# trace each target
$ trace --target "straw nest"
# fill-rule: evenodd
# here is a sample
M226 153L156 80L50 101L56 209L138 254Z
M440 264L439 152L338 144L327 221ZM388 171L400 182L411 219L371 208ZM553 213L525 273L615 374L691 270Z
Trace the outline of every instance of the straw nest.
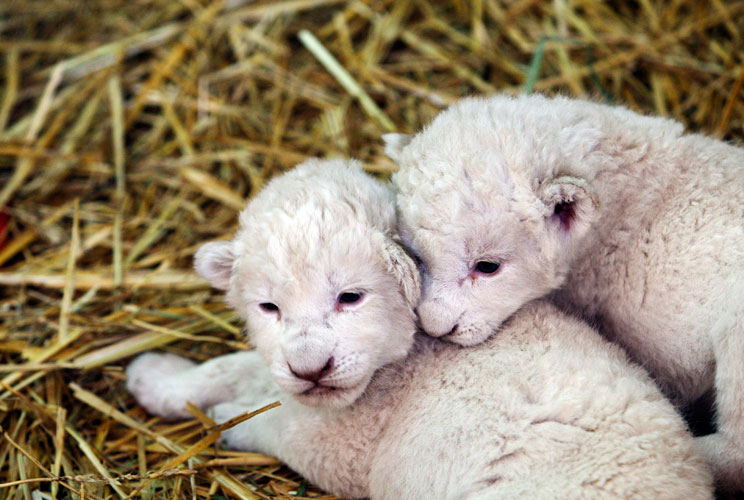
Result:
M160 348L201 360L247 346L235 316L191 269L192 254L202 242L231 235L239 208L271 177L310 156L355 156L371 171L386 177L395 167L383 154L379 136L388 131L415 131L456 98L473 93L536 91L594 97L682 120L692 129L739 141L744 131L742 36L744 32L744 1L647 0L602 3L589 0L447 0L287 0L275 2L184 0L37 0L0 3L0 319L0 433L0 499L85 498L221 498L316 497L323 494L269 456L214 449L219 428L197 409L189 422L169 423L147 416L124 390L124 368L134 353Z

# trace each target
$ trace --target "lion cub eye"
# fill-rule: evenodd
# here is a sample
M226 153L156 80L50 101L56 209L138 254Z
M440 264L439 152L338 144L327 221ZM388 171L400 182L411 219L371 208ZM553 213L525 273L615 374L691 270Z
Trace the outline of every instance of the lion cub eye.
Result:
M490 275L496 273L500 269L501 263L497 261L481 261L477 262L474 269L478 272L484 274Z
M361 303L364 297L364 292L344 292L339 294L337 298L335 307L336 311L341 312L347 307L352 307Z
M276 304L268 302L264 302L266 303L260 303L259 305L262 310L266 312L278 312L279 310L278 306Z
M348 304L346 305L358 303L362 298L363 294L359 292L344 292L338 296L337 300L339 304Z

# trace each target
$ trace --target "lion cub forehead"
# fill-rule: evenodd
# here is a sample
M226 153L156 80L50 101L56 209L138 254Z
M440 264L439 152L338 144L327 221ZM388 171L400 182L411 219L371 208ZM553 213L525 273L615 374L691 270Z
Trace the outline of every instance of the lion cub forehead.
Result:
M271 253L300 255L304 252L312 254L332 253L337 250L345 251L360 239L369 239L371 234L381 233L386 234L395 231L395 207L392 191L363 172L355 162L311 160L273 180L256 196L240 214L240 227L237 237L246 251L256 251L267 250Z
M239 252L237 264L237 274L243 296L248 300L290 302L302 302L324 300L346 289L376 290L384 283L387 271L380 256L383 238L381 233L370 234L363 225L341 225L329 231L327 225L313 223L289 232L280 232L264 238L253 239L249 236L241 240L244 249Z
M351 160L327 160L311 159L299 165L292 170L274 179L254 198L250 202L240 215L241 228L247 228L256 221L264 221L269 219L294 220L299 223L316 218L355 220L362 224L381 229L392 228L395 222L394 199L390 189L363 172L358 162Z
M370 266L378 257L384 237L395 231L395 211L393 195L390 189L363 172L357 162L337 160L328 161L309 160L270 182L248 205L240 215L240 228L235 239L238 268L243 285L250 288L265 285L274 287L304 279L311 283L331 281L348 282L358 279L360 264Z
M594 154L605 136L604 128L613 121L614 110L598 104L561 98L548 98L537 95L515 97L502 96L463 99L440 114L400 152L401 169L415 171L408 174L431 181L454 174L461 177L468 175L480 183L501 188L512 179L542 179L553 176L568 166L578 168L588 155Z

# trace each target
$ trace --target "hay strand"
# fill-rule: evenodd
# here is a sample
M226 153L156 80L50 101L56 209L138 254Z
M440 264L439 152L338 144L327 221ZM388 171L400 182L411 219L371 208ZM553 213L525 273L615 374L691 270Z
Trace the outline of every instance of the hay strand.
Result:
M23 498L168 498L177 500L329 498L273 458L215 447L216 428L202 410L191 408L192 420L176 423L148 417L124 390L125 368L135 354L156 348L201 361L249 346L235 313L192 269L193 254L203 242L234 235L238 212L273 176L310 157L357 157L367 171L386 179L396 167L384 154L379 135L388 131L415 132L456 99L471 94L530 91L587 97L681 120L690 129L739 143L744 137L743 1L644 0L628 2L505 0L486 1L374 0L134 0L130 1L40 0L0 4L0 251L0 500Z
M380 125L384 131L395 131L395 125L380 109L365 90L359 84L320 42L313 34L306 30L299 31L298 37L305 46L323 65L350 94L359 100L362 107L368 115Z

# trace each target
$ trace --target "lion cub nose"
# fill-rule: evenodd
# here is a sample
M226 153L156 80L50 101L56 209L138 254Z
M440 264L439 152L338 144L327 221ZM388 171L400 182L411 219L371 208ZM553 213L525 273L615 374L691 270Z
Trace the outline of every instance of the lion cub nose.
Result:
M312 382L317 382L330 372L331 372L334 367L334 358L332 355L320 369L316 370L296 370L289 364L289 368L292 374L298 378Z

